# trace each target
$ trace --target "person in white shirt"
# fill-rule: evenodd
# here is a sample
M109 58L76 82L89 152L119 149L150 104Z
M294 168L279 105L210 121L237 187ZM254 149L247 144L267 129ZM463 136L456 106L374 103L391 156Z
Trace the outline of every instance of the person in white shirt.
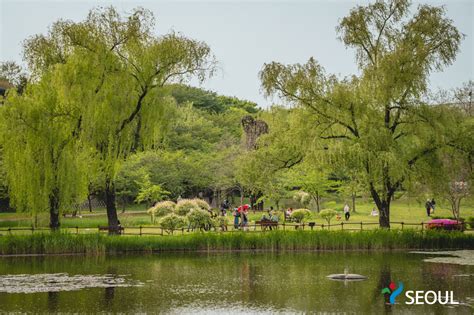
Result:
M347 203L346 203L343 210L344 210L345 219L346 221L349 220L350 216L350 208Z
M370 215L373 216L378 216L378 212L376 208L374 207L372 210Z

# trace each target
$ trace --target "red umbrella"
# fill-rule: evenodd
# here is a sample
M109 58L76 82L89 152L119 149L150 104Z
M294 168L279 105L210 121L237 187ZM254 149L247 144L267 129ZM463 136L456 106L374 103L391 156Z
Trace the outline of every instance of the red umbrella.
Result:
M239 206L237 210L239 211L237 212L242 212L242 210L246 210L250 208L250 205L248 204L244 204L243 206Z

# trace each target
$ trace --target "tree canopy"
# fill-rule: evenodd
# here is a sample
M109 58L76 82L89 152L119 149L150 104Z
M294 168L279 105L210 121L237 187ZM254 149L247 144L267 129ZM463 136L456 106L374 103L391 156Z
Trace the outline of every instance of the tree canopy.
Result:
M394 194L410 177L415 165L422 157L435 152L446 143L444 139L438 136L445 120L443 116L423 102L422 96L427 90L428 75L433 71L442 69L453 62L458 51L462 35L446 16L444 7L421 5L410 15L409 2L404 0L381 1L352 9L349 15L343 18L337 28L340 40L347 46L355 50L357 63L360 69L360 75L342 78L327 74L314 58L303 64L286 65L276 62L265 64L260 75L263 89L267 95L277 94L284 100L307 109L315 120L313 126L316 137L328 147L331 163L344 166L349 163L364 172L365 181L380 212L380 226L390 227L390 203Z

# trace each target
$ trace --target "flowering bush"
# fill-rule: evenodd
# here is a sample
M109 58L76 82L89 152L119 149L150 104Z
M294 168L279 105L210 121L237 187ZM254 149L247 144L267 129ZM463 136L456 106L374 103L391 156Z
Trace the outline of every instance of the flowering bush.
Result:
M195 201L194 199L182 199L176 204L175 211L176 214L182 216L186 216L192 209L197 208L199 207Z
M191 227L201 229L207 226L211 226L212 224L212 219L210 214L208 211L200 209L201 208L195 208L190 210L190 211L186 216L188 220Z
M163 217L173 212L176 206L175 202L169 201L163 201L156 204L151 208L147 210L147 213L151 215L151 216L152 223L156 223L155 222L156 217Z
M335 210L329 209L324 209L326 210L321 210L319 214L321 217L322 218L327 221L328 225L330 224L331 219L335 217L337 213Z
M164 229L169 233L173 234L173 231L180 228L184 227L186 224L186 219L173 213L170 213L162 218L159 222L160 222L160 226Z
M201 199L197 198L193 199L193 200L200 209L205 210L210 210L211 207L210 206L207 202Z
M295 222L299 223L303 222L311 217L311 211L307 209L297 209L292 212L291 217Z
M227 217L223 216L218 216L212 219L212 225L216 230L219 228L223 229L221 230L226 230L228 223Z

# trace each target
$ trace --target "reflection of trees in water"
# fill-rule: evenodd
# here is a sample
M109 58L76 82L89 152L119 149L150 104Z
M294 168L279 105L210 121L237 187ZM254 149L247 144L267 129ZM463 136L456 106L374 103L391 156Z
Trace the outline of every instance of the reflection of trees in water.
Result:
M389 263L382 263L382 265L380 269L380 273L378 285L375 288L374 295L374 299L375 301L379 301L382 289L388 287L388 286L392 280L391 271L391 267ZM389 300L390 295L388 294L384 294L384 309L385 313L391 313L392 309L392 307ZM378 305L377 305L376 309L380 309ZM377 304L379 303L374 303Z
M115 287L106 287L104 290L104 304L107 308L109 311L112 305L113 305L115 293ZM112 274L110 275L118 276L117 268L112 266L108 266L107 269L107 274Z
M47 307L49 312L57 312L58 308L59 300L59 292L48 292L47 295Z

